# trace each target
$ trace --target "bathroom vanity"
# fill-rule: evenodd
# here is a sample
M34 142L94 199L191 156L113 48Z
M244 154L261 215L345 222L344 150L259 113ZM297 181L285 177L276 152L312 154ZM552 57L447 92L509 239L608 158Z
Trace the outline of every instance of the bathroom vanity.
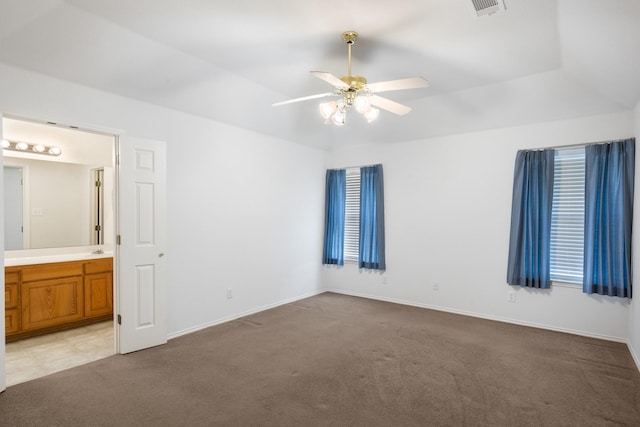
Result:
M17 261L5 267L5 318L7 343L28 337L106 320L113 319L113 257L94 257L87 259L64 261L55 261L40 263L29 263Z

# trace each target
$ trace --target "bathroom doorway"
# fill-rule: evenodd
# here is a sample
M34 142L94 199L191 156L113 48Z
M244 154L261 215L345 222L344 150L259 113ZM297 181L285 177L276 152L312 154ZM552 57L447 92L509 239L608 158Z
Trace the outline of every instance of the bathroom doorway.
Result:
M15 208L15 222L22 220L22 246L17 246L5 228L5 266L20 265L21 261L7 258L23 256L33 258L40 254L63 253L65 261L71 258L74 250L100 253L99 257L113 255L115 236L115 168L116 136L88 131L68 126L4 117L2 121L4 170L11 169L9 180L18 179L15 171L20 170L23 176L20 177L22 202L18 203L5 189L5 220L8 212ZM8 386L116 354L115 325L112 312L109 319L101 315L100 322L92 323L91 319L80 326L67 329L64 325L45 335L26 333L24 338L9 341L6 345L6 377ZM115 307L111 291L110 307ZM8 182L5 172L5 187Z

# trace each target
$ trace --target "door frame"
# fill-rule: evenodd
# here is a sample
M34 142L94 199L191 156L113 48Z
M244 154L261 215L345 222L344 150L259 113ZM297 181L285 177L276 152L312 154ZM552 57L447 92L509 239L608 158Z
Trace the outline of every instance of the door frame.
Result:
M113 234L113 290L113 315L112 322L114 333L114 354L120 354L119 335L119 329L117 321L120 304L120 278L119 274L120 266L120 254L116 247L117 242L120 200L119 182L120 168L118 162L118 155L120 148L120 136L125 133L121 130L104 128L99 130L96 126L82 127L71 125L66 126L60 122L27 117L21 115L7 114L0 111L0 140L3 136L2 119L7 118L63 127L67 127L73 130L83 131L105 135L113 138L111 167L113 171L114 192L113 203L114 225L112 230ZM6 344L4 338L0 342L0 393L6 390ZM0 228L0 251L3 255L0 259L0 267L3 273L0 277L0 287L4 289L4 226ZM3 200L3 177L0 175L0 200ZM4 222L4 201L0 209L0 223ZM3 315L0 319L0 331L5 331L5 319ZM0 166L4 166L4 154L0 148ZM4 307L4 291L0 295L0 307Z

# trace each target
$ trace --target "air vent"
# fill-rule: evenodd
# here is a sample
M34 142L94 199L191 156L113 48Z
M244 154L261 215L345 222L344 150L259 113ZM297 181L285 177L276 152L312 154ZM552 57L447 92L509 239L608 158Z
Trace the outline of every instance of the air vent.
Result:
M482 16L492 14L506 9L506 4L505 6L504 0L471 0L474 9L477 16Z

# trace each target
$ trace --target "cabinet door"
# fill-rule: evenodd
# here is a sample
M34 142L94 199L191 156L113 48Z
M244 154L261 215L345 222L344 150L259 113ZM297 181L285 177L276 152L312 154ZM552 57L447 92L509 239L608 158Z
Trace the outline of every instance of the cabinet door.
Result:
M21 294L22 312L22 330L25 331L43 328L82 319L83 315L83 289L82 276L71 277L31 282L22 284Z
M16 282L12 284L5 284L5 308L7 309L18 308L19 304L18 296L19 292L19 286Z
M19 320L19 314L18 309L11 309L9 310L5 310L5 334L9 335L10 334L20 331Z
M112 313L112 273L108 273L90 274L85 276L84 281L84 289L85 317L90 317L108 314Z

